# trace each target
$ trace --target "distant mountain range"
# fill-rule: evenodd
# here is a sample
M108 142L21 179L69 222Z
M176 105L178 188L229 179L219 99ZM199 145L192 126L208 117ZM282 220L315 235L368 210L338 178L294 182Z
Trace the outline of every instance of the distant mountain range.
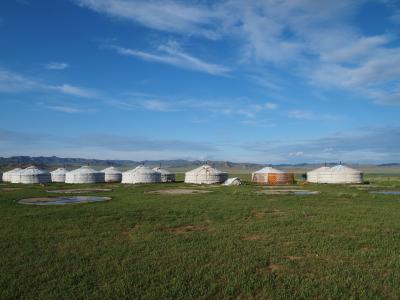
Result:
M62 158L54 156L50 157L45 157L15 156L7 158L0 157L0 169L6 169L16 167L25 167L31 165L35 165L39 167L49 169L59 167L73 168L84 165L88 165L99 168L112 166L119 167L123 169L127 169L142 164L151 167L162 166L166 168L184 168L203 165L204 163L208 163L216 167L227 169L250 169L263 166L261 164L243 163L236 163L224 161L203 161L195 160L197 161L181 160L148 160L144 161L122 160L105 160L95 159L73 158Z
M111 166L120 167L122 170L127 169L143 164L150 167L160 166L173 169L187 169L205 164L206 163L223 170L254 170L266 166L262 164L248 163L240 163L225 161L203 161L197 160L193 161L187 160L149 160L143 161L121 160L105 160L95 159L73 158L62 158L54 156L46 157L15 156L7 158L0 157L0 169L5 170L16 167L26 167L30 165L35 165L41 168L52 169L59 167L65 167L70 169L85 165L89 165L99 169ZM297 169L306 169L321 165L319 164L312 164L302 163L300 164L277 164L273 166L284 168ZM400 167L399 163L388 163L376 165L373 167ZM337 163L328 163L325 165L332 166Z

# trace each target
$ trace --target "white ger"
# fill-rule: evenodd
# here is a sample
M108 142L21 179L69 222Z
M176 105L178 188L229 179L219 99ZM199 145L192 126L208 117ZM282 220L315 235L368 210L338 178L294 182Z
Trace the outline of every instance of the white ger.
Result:
M162 167L156 167L158 168L153 168L153 170L160 173L161 177L161 182L175 182L175 174L165 169L160 168Z
M161 175L160 173L149 168L144 166L139 166L131 170L127 171L122 174L122 183L128 184L149 183L160 183L161 181Z
M111 182L118 183L122 181L122 172L118 169L114 167L109 167L107 168L102 170L101 173L102 171L105 175L105 182Z
M51 177L52 182L64 183L66 178L66 173L68 173L68 170L64 168L59 168L55 170L51 172L50 171Z
M104 180L105 176L104 173L98 171L93 169L88 166L83 166L77 169L66 173L66 178L65 182L68 183L76 184L85 183L101 183L105 182Z
M189 171L185 173L185 183L204 184L214 184L221 183L225 182L228 178L228 173L221 171L218 170L208 165L203 165L193 170Z
M3 173L3 179L2 177L3 182L11 182L11 175L15 172L21 171L23 169L19 168L15 168L13 169Z
M311 180L317 179L317 181L312 181L308 178L310 171L307 175L308 181L313 182L321 183L340 184L345 184L352 183L356 184L359 183L363 183L363 174L361 171L342 165L338 165L331 168L325 168L318 170L313 170L317 172L311 174Z
M15 171L11 173L10 178L10 182L13 183L21 183L21 172L25 169L21 169L16 171Z
M31 166L19 172L19 179L20 183L26 184L45 183L50 183L51 181L51 177L50 173L46 170L43 170L38 168L34 166ZM13 178L15 175L14 173Z
M326 166L322 166L322 167L315 169L311 171L307 172L307 181L313 183L326 183L327 180L327 176L331 176L329 174L329 172L331 168Z

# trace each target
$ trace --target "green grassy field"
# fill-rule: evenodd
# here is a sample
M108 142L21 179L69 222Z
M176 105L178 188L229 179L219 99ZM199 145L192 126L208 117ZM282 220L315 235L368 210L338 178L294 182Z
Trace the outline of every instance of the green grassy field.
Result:
M26 186L7 184L0 184L0 243L0 299L23 298L47 299L98 298L104 299L143 298L149 299L228 298L274 298L278 299L301 298L339 299L378 298L399 299L400 292L400 196L377 195L349 186L308 185L300 188L321 191L318 195L303 196L287 195L265 195L257 192L267 188L248 184L236 187L196 187L212 192L205 194L179 195L160 195L146 192L163 189L197 188L180 183L171 184L143 185L99 184L94 187L110 187L114 191L91 194L113 197L109 202L55 206L20 205L15 201L25 197L48 196L47 189L71 188L71 185L53 184L45 187L32 185ZM400 190L400 176L366 176L372 189ZM93 187L93 185L74 185L73 187Z

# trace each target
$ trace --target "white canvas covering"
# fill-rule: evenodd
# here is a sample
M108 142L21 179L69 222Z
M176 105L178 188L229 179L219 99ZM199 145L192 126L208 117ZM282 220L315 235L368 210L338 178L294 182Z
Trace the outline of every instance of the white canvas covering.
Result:
M25 169L20 169L15 171L10 174L10 182L13 183L21 183L21 172Z
M327 183L334 183L332 184L339 183L362 183L363 181L363 174L362 172L352 168L342 165L338 165L334 167L333 167L327 172L322 173L323 177L323 180Z
M105 174L105 182L121 182L122 180L122 172L116 168L114 167L109 167L101 171L102 172Z
M307 172L307 181L313 183L326 183L327 179L326 178L330 176L329 173L329 172L331 168L330 167L322 166L322 167L315 169L311 171Z
M161 177L161 182L175 182L175 174L165 169L163 169L159 167L155 168L153 168L153 170L159 173L160 173Z
M204 165L192 170L185 173L185 183L204 184L214 184L221 183L225 182L228 178L228 173L221 171L218 170L208 165Z
M252 173L252 181L257 183L264 184L274 185L275 184L288 184L293 183L294 179L294 177L292 173L290 173L270 167L265 167L261 169Z
M3 179L2 177L3 182L11 182L11 177L12 173L17 172L23 170L20 168L15 168L13 169L3 173Z
M147 167L143 166L139 166L131 170L127 171L122 174L122 183L128 184L149 183L160 183L161 181L161 174Z
M31 166L19 172L19 178L20 182L21 183L25 184L46 183L50 183L51 181L51 176L49 172L45 170L42 170L34 166ZM14 173L13 178L17 173Z
M88 166L83 166L77 169L66 173L65 183L70 183L75 184L84 183L100 183L104 182L105 175L103 173L93 169Z
M322 167L307 173L307 179L309 182L320 183L341 184L346 183L363 183L363 173L355 169L342 165L338 165L331 168L326 167Z
M235 177L236 178L229 178L222 184L225 185L241 185L241 180L239 178Z
M65 181L66 174L68 171L67 169L63 168L59 168L55 170L51 172L50 171L51 177L52 182L64 183Z

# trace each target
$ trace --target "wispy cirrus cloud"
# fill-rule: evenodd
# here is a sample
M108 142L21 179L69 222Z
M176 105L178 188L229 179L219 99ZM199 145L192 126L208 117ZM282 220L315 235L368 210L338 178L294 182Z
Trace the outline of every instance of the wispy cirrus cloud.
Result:
M255 101L246 98L228 99L213 99L213 100L197 98L185 98L169 97L157 95L134 93L128 93L128 94L117 99L109 99L108 104L121 109L128 109L135 110L139 109L160 112L165 112L170 113L182 111L195 111L199 113L206 113L214 115L237 116L247 119L253 119L264 113L270 113L270 114L279 109L279 105L277 103L268 101Z
M71 139L71 143L75 145L90 147L98 147L112 150L125 151L144 151L148 150L153 151L163 151L178 150L183 151L188 150L196 152L209 151L216 151L217 149L213 144L205 142L197 142L185 140L152 139L152 138L137 136L128 136L105 134L93 134L91 135L86 135Z
M0 129L0 149L3 154L20 155L66 155L70 157L76 156L93 158L93 151L107 158L142 160L158 158L169 159L192 157L211 157L215 159L226 160L226 152L221 150L221 145L211 142L187 140L149 138L147 137L112 134L96 134L73 136L49 135L32 132L13 131L5 129ZM266 163L302 163L306 162L317 163L340 161L347 163L372 163L395 162L400 160L400 127L369 127L356 130L336 133L312 139L286 140L248 141L244 144L228 143L229 147L238 151L241 155L235 157L234 161Z
M68 84L63 84L59 85L47 83L34 79L27 77L16 72L0 68L0 92L12 93L16 93L29 91L50 92L52 91L64 94L69 95L85 98L94 98L99 96L99 92L97 90L80 87Z
M292 119L315 121L317 120L321 120L338 121L343 120L344 117L339 115L315 113L315 112L308 110L289 110L287 114L288 117Z
M341 132L312 139L306 139L293 141L273 140L275 141L256 142L252 144L247 143L241 147L254 152L258 152L262 155L268 154L280 160L280 162L311 162L318 163L336 161L368 163L387 162L399 161L400 157L400 127L391 126L384 127L372 127L360 128L356 130Z
M155 53L133 49L120 48L119 53L138 57L145 60L164 63L188 69L194 69L211 74L226 74L237 67L254 83L270 90L282 90L278 73L285 79L289 75L317 89L339 89L368 99L378 104L399 105L400 100L397 96L397 91L400 87L399 56L400 51L398 31L388 30L382 34L372 35L363 34L353 20L368 1L364 0L340 1L331 1L327 0L315 1L304 0L262 1L251 0L246 2L231 0L216 3L168 1L157 1L97 0L76 0L82 6L115 17L133 21L151 29L170 32L177 35L192 36L234 41L234 46L238 49L236 61L237 65L228 67L206 63L190 54L169 46L161 46ZM393 12L389 19L395 22L400 14L396 0L377 0ZM280 71L270 74L271 68L276 68ZM254 70L259 70L258 74L254 74Z
M50 110L58 112L67 113L69 114L74 113L81 113L94 112L97 110L93 109L81 108L65 105L50 105L42 103L38 103L39 106L44 108Z
M45 65L46 69L53 70L63 70L69 67L69 64L65 62L52 62L50 63L49 63Z
M214 39L218 37L218 27L216 23L218 19L218 13L207 6L199 4L191 4L183 2L173 1L138 1L116 0L73 0L81 6L87 7L97 12L106 14L113 17L134 22L153 29L169 32L191 35L199 35L210 39Z
M53 90L58 91L65 94L76 96L84 98L95 98L99 96L100 92L96 90L87 88L79 87L67 84L61 84L63 85L49 86L47 87L51 90Z
M35 80L25 77L15 72L0 68L0 92L10 92L8 93L18 92L35 89L43 88L43 85Z
M158 100L153 100L149 99L151 100L144 100L141 104L142 107L147 110L163 112L167 112L176 111L177 109L172 106L168 103Z
M118 54L126 56L130 56L138 58L147 61L152 62L156 62L170 65L178 67L185 69L207 73L213 75L227 75L230 71L230 69L224 66L207 62L187 53L181 49L178 43L171 41L166 44L160 45L155 53L142 51L116 46L110 46L110 48L116 50Z

